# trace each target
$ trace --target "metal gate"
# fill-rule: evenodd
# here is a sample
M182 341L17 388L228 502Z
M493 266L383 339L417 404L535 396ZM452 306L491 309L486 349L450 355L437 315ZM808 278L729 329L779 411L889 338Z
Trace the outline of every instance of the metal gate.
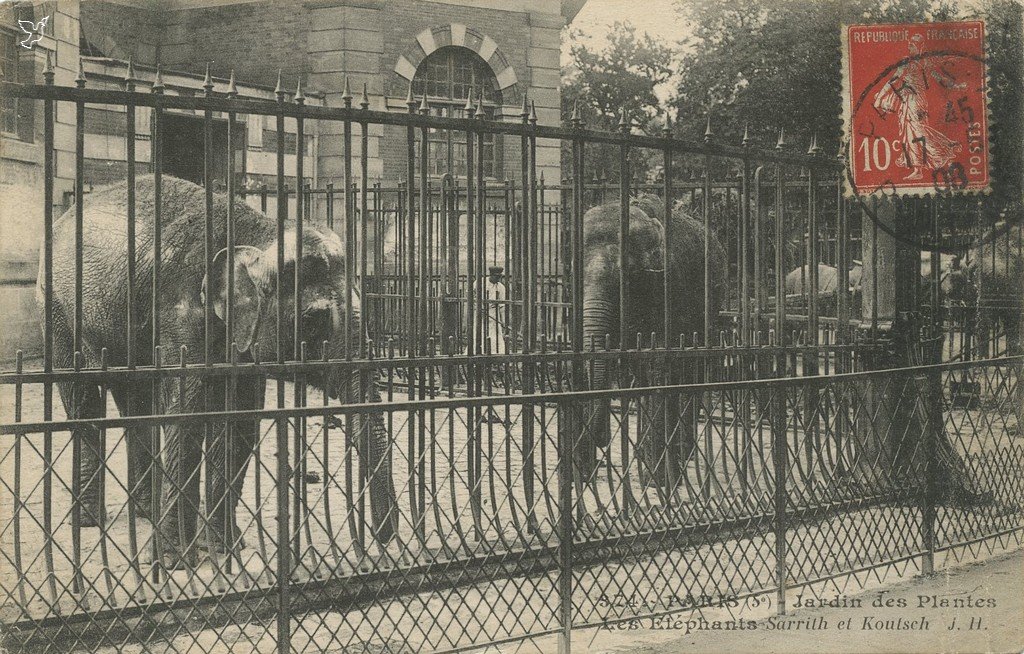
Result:
M911 347L924 366L885 370L895 346L879 341L878 282L862 292L851 278L853 262L871 256L853 204L842 199L839 160L821 155L656 137L588 131L575 117L567 127L538 126L525 103L518 123L426 116L410 96L408 114L377 112L361 106L310 107L278 88L277 103L242 99L207 77L205 97L165 95L158 73L144 94L130 75L124 91L57 87L48 68L44 86L2 85L3 94L43 103L44 122L43 248L40 269L44 354L0 374L4 411L0 495L11 510L2 527L0 602L5 646L49 651L80 648L457 650L557 633L568 648L572 629L767 596L781 609L791 587L822 588L934 566L936 555L1020 543L1024 497L1019 355L983 359L969 338L947 336L936 301L924 349ZM633 207L648 207L661 225L661 310L652 333L632 334L623 310L615 340L584 333L585 212L613 195L619 288L624 289ZM174 109L202 111L210 164L213 119L225 115L229 131L240 113L273 116L278 134L276 188L243 193L229 174L226 196L161 175L163 112ZM720 307L704 284L702 306L677 306L670 286L673 208L690 212L726 253ZM295 121L299 144L309 121L342 123L343 188L285 188L284 121ZM126 183L85 195L83 180L84 107L95 103L123 107L127 114ZM397 125L407 130L407 175L402 186L370 182L365 138L370 124ZM55 218L55 106L76 110L75 202L62 218ZM462 130L467 140L467 176L429 180L424 142L430 129ZM517 183L486 180L478 153L486 132L521 139L522 173ZM569 179L549 186L536 176L537 142L566 143L572 161ZM622 152L616 183L588 181L587 145L614 143ZM665 180L657 188L630 183L629 149L661 152ZM153 110L151 176L137 170L133 114L139 106ZM123 243L124 263L92 270L98 243ZM115 316L89 308L105 285L123 289ZM675 313L702 312L703 330L673 334ZM492 266L503 267L504 298L487 295ZM263 253L246 238L253 224L266 230ZM176 271L203 284L181 296ZM108 223L98 237L91 207L101 207ZM937 264L925 289L941 289ZM265 220L236 196L270 213ZM354 156L353 127L364 142Z

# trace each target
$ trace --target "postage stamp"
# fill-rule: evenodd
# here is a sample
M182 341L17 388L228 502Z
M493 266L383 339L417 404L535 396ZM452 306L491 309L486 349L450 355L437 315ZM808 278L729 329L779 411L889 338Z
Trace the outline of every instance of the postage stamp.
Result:
M990 168L985 57L985 27L983 21L845 26L842 33L843 107L847 165L847 191L849 195L909 195L974 193L987 191L990 183Z

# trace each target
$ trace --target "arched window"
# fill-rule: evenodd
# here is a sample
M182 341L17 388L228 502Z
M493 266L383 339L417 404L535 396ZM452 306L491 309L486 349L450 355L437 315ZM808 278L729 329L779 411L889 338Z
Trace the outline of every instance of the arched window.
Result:
M16 2L12 3L0 3L0 81L28 84L35 83L34 52L20 45L26 38L26 34L16 30L21 20L36 24L33 4L28 2ZM27 99L0 98L0 132L26 142L33 142L34 130L34 101ZM42 33L52 34L52 27L46 27Z
M418 98L426 93L431 115L450 117L464 117L464 107L471 90L473 94L473 106L478 105L481 89L484 95L483 113L487 118L493 119L496 108L501 105L501 94L495 76L486 62L470 49L456 46L446 46L434 51L420 63L413 81L413 90ZM458 176L466 176L466 134L461 131L431 129L428 133L428 174L441 175L448 173ZM475 156L482 157L485 176L495 177L498 169L496 135L485 133L483 151Z

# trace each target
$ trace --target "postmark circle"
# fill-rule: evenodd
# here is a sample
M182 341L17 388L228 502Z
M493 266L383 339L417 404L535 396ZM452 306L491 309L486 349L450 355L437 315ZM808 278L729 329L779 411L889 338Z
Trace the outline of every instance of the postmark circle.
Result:
M851 92L849 100L853 105L842 148L846 152L844 172L848 188L857 200L861 210L883 231L897 239L920 250L956 253L974 245L943 242L941 230L935 239L929 223L914 224L914 229L895 230L878 216L870 199L879 197L902 204L904 196L914 201L923 196L928 197L930 202L949 201L966 190L984 191L988 184L988 162L986 84L983 56L950 49L917 53L903 57L884 68L856 93ZM919 80L953 91L965 90L961 69L968 66L982 70L981 78L973 81L981 85L968 90L980 99L980 107L971 107L968 102L948 100L944 107L946 120L957 119L982 125L977 145L955 142L940 131L925 125L930 117L927 112L915 116L918 106L916 89L896 86L902 72L910 68L917 72ZM864 169L871 169L872 163L889 168L895 159L898 168L908 169L919 178L908 187L906 181L898 185L890 176L881 182L859 187L854 166L863 162ZM965 167L959 160L948 163L951 154L961 155L965 145L984 151L985 175L970 190ZM900 129L901 135L918 136L914 139L876 136L876 116L863 120L865 112L873 112L882 121L902 110L904 123L914 121L914 129ZM928 167L928 155L936 151L947 160L940 166ZM973 204L972 213L980 210L981 197L974 203L965 198L961 202ZM930 136L941 143L927 143ZM866 121L871 130L863 130Z

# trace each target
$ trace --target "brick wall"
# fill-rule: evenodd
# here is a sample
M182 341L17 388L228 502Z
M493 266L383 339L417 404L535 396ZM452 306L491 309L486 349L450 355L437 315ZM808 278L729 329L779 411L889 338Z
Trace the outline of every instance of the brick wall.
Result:
M225 76L233 68L240 82L273 86L280 68L289 92L301 75L308 88L324 92L328 106L341 106L346 74L357 102L365 83L373 109L396 108L403 110L408 81L393 70L401 55L417 65L425 55L416 38L422 31L455 23L467 26L467 39L476 34L493 39L498 54L491 58L491 66L512 66L517 82L503 91L503 103L518 106L525 91L536 104L540 124L558 124L559 33L562 23L561 15L417 0L265 0L149 12L102 0L83 1L83 21L102 43L115 42L117 52L143 52L151 40L154 54L167 68L200 73L208 60L215 75ZM405 177L406 140L403 128L370 126L368 149L370 177L391 180ZM343 163L342 124L323 121L308 128L319 136L318 169L321 184L341 182ZM502 152L503 169L495 177L519 178L519 139L504 138ZM538 163L549 179L559 179L557 143L538 143ZM360 156L359 125L353 127L353 154Z
M278 69L282 70L289 90L293 90L298 76L308 70L306 36L308 28L308 11L300 0L268 0L164 12L160 53L162 63L168 68L200 73L209 61L214 75L226 76L233 67L238 79L250 84L275 85Z
M161 30L164 12L95 0L83 0L80 4L81 29L88 43L107 57L118 59L132 58L139 63L151 65L157 61L157 47L161 39Z

